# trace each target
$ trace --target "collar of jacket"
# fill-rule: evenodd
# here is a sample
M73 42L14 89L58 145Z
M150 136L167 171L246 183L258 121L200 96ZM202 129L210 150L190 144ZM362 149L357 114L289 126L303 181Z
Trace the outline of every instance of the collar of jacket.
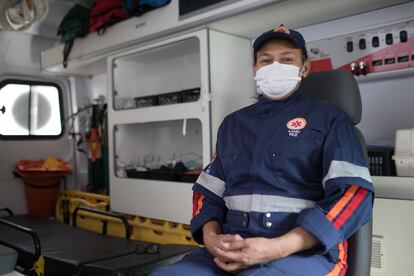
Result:
M266 98L262 95L259 95L258 100L256 104L256 113L257 115L261 115L269 113L271 111L278 111L292 104L298 100L301 96L303 93L301 89L301 87L299 87L293 94L286 98L282 100L271 100Z

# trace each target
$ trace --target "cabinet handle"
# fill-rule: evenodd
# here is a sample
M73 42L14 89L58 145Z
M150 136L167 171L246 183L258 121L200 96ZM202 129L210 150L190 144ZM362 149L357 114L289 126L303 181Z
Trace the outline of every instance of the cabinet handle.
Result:
M186 136L187 124L187 118L184 118L183 122L182 133L183 136Z

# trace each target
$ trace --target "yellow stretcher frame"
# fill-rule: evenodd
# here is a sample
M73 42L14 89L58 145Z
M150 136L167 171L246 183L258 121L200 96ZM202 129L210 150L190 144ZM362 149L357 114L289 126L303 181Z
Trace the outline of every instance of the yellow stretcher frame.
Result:
M130 225L131 239L163 244L174 243L174 244L197 245L192 238L189 225L159 220L138 216L121 214L126 217ZM79 206L83 206L106 211L110 210L110 205L109 196L91 193L75 191L67 191L61 190L59 193L55 211L57 220L63 222L65 217L64 211L66 210L66 221L72 224L72 215L75 209ZM77 219L77 227L99 233L104 233L111 236L121 237L125 237L125 230L123 224L117 219L100 214L84 212L80 210Z

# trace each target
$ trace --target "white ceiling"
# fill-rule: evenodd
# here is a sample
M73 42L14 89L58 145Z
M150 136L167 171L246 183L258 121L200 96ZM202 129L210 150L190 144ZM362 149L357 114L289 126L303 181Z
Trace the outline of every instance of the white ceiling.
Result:
M250 38L254 38L266 31L282 24L290 28L298 28L310 25L344 17L399 4L413 1L401 0L288 0L274 4L242 14L223 19L208 25L211 27L226 32Z
M76 1L74 0L49 0L49 12L46 18L41 22L33 24L32 27L24 32L45 37L56 38L57 40L57 30L60 23L63 18L66 14L74 5Z
M234 34L250 38L255 38L266 30L271 29L282 23L291 28L298 28L339 18L369 11L406 2L412 2L405 0L286 0L265 7L241 14L222 19L210 24L209 27ZM35 24L26 32L46 37L57 38L56 34L58 26L65 15L77 1L75 0L49 0L50 10L48 15L44 21ZM82 0L86 2L91 0Z

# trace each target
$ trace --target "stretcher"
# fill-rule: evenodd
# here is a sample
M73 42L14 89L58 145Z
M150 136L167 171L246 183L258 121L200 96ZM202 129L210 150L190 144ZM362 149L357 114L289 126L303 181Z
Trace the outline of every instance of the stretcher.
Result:
M0 243L18 252L17 266L25 268L25 274L34 273L38 275L57 275L61 276L72 275L146 275L157 267L177 261L196 247L188 245L177 245L173 244L163 245L97 234L55 221L31 215L16 215L0 218Z

